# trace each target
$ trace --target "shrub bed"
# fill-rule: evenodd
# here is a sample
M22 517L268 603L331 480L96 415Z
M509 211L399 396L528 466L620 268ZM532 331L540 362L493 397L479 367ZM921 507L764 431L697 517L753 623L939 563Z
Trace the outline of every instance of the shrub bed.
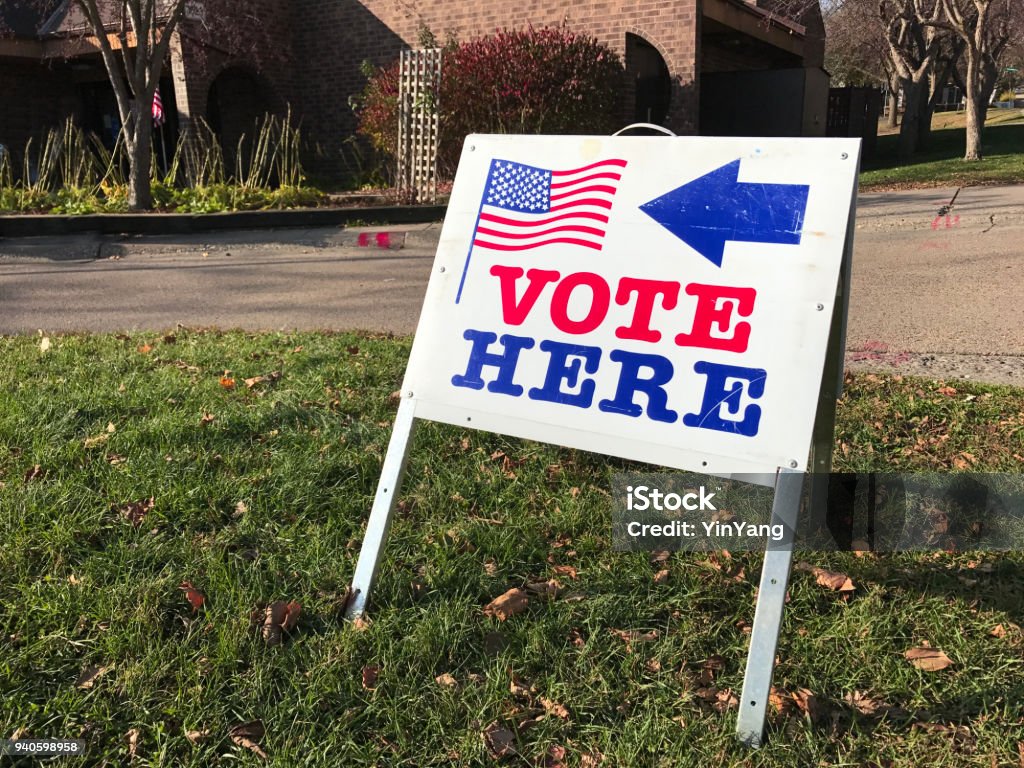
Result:
M449 180L455 173L464 137L470 133L515 133L528 134L611 133L621 122L619 95L625 72L617 53L593 38L561 26L500 31L479 39L460 43L452 41L443 47L441 78L435 97L440 116L439 174ZM363 67L369 82L354 105L359 119L358 132L367 138L376 150L393 159L397 151L399 77L397 61L381 68Z

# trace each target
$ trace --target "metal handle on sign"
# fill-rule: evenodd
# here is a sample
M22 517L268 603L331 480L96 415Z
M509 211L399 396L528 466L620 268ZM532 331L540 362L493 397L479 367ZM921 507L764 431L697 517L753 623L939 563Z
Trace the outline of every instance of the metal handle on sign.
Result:
M673 132L666 128L655 124L647 123L635 123L627 126L612 134L612 136L617 136L621 135L625 132L634 129L648 129L656 131L672 137L677 136Z

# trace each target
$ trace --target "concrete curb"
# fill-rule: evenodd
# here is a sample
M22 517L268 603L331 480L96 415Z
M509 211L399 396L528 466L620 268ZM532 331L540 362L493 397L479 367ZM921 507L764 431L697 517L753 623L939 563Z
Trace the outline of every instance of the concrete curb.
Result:
M85 233L139 235L193 234L226 230L242 230L276 228L311 228L349 225L353 222L371 222L383 224L405 224L428 223L444 219L446 206L391 206L389 207L327 208L219 213L213 214L103 214L76 216L51 215L47 214L0 216L0 238L47 237Z

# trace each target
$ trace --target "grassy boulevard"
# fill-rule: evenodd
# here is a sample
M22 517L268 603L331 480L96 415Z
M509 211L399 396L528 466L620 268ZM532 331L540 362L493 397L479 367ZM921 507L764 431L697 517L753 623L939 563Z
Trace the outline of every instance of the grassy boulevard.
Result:
M859 190L866 192L920 188L1024 183L1024 109L989 109L983 140L984 157L980 161L968 163L962 160L965 149L964 113L936 113L933 119L930 144L907 162L901 162L897 156L898 136L895 132L882 135L886 130L881 125L876 156L863 162Z
M344 623L339 615L388 437L409 341L360 335L215 333L179 330L173 335L0 337L0 736L82 738L88 756L53 761L66 766L387 766L504 765L539 766L1006 766L1024 756L1024 554L818 555L807 559L851 578L854 592L833 592L804 570L794 573L779 655L769 746L753 754L734 744L732 733L760 562L754 554L674 555L665 560L610 552L609 474L625 462L436 424L420 429L370 622ZM960 469L1018 471L1024 456L1024 390L856 374L839 406L835 459L837 469ZM481 609L507 589L556 579L559 595L532 595L526 610L501 622ZM947 656L950 665L929 672L909 662L904 652L927 645Z

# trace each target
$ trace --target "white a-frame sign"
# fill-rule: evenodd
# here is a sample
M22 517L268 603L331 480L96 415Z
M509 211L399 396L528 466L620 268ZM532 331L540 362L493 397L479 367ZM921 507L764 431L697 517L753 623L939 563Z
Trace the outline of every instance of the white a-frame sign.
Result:
M773 517L794 530L805 471L829 471L835 400L839 389L860 140L476 135L465 143L402 390L402 398L352 585L349 617L364 612L380 560L416 419L429 419L722 477L744 474L775 490ZM740 739L760 744L790 566L792 546L782 541L767 546L738 721Z

